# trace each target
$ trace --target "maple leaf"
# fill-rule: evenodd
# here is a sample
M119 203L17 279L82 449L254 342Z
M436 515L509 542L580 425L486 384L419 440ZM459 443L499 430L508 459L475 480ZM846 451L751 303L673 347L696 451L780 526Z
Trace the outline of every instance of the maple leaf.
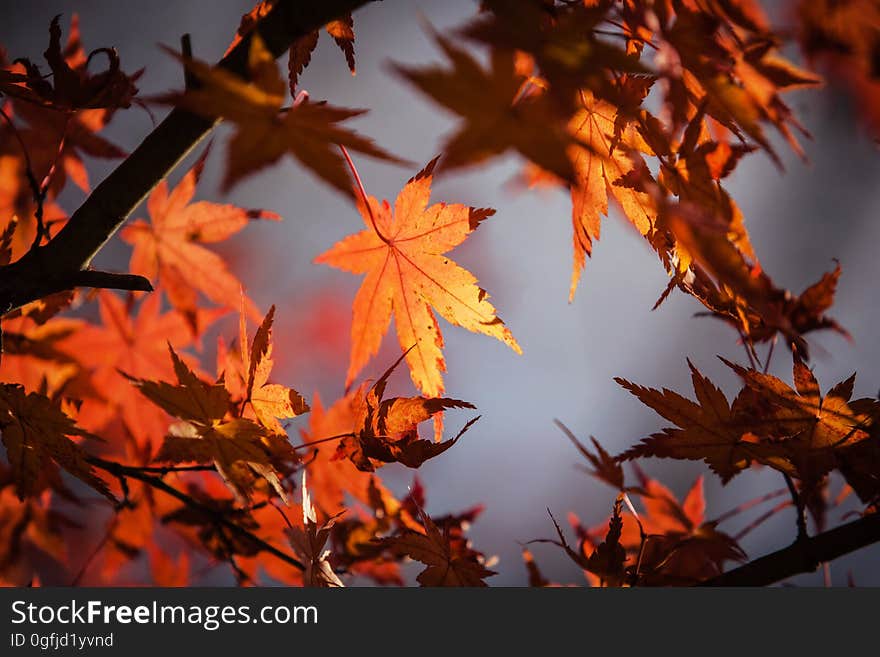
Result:
M306 567L303 576L304 586L328 588L333 587L344 587L343 583L334 572L328 560L331 551L324 549L336 519L342 512L330 518L325 524L318 526L316 512L311 501L306 482L306 473L304 469L302 477L302 495L303 527L290 527L287 532L292 546L297 554L304 562Z
M151 222L138 219L123 228L121 238L134 246L130 267L132 271L159 283L165 291L172 306L184 314L195 329L198 296L200 292L212 301L226 307L236 307L241 285L220 256L199 245L226 240L246 226L251 219L281 220L277 214L263 210L247 210L230 205L200 201L192 202L209 150L205 150L203 154L169 194L167 181L159 182L146 202ZM252 316L259 316L256 307L248 300L248 310Z
M641 533L634 530L633 524L628 526L629 531L624 531L621 541L630 551L641 551L642 561L638 573L640 585L675 585L690 584L722 574L725 561L743 561L747 558L735 539L717 528L718 521L707 521L704 516L705 508L703 477L699 475L680 503L670 490L658 481L647 477L636 467L643 492L639 495L646 511L638 516L646 536L643 546Z
M406 351L376 382L368 391L364 398L364 403L357 407L356 431L342 439L337 448L337 457L350 459L359 470L372 472L375 468L374 461L386 463L398 462L412 468L419 468L426 460L436 457L454 445L469 428L478 420L479 416L468 421L454 438L441 442L442 434L434 441L419 438L418 425L449 408L476 408L468 402L447 398L411 397L407 398L397 397L383 399L385 388L389 377L406 356Z
M55 16L50 25L50 42L44 56L52 71L50 83L35 64L25 58L16 61L25 68L26 75L5 73L0 79L0 92L21 100L67 111L90 108L115 109L129 107L137 91L134 82L142 72L129 76L121 71L118 54L114 48L103 48L93 51L86 58L79 43L78 20L74 16L72 28L73 33L71 43L77 44L79 48L71 48L69 43L65 53L61 45L60 16ZM97 74L92 74L87 66L99 53L107 58L107 69Z
M698 106L704 102L707 113L742 139L747 135L760 145L780 167L781 161L765 133L762 122L770 123L783 135L795 152L803 157L803 152L791 129L791 125L809 137L780 96L784 92L821 84L821 80L778 55L774 38L768 36L769 30L759 9L753 13L751 20L742 20L742 13L732 26L726 11L719 11L715 2L678 7L660 25L663 37L676 52L679 70L670 74L670 89L678 90L668 98L680 115L688 103Z
M848 333L833 319L824 314L832 302L840 272L839 266L797 297L777 286L756 261L752 263L730 237L729 226L723 218L694 203L684 202L664 207L659 221L675 235L676 247L689 260L696 264L689 282L683 286L712 311L723 317L755 341L768 340L780 333L806 355L809 351L802 334L813 330L829 328L847 337Z
M605 18L611 4L603 2L593 3L549 3L542 0L487 0L482 3L485 10L472 22L459 32L466 37L491 46L493 51L504 50L520 52L532 58L542 77L543 85L553 97L554 104L565 114L571 113L579 89L592 88L605 98L613 94L612 79L621 73L648 73L637 58L605 41L594 31Z
M26 123L17 130L27 150L27 162L19 160L17 174L20 194L16 210L20 220L19 232L29 248L35 234L36 222L32 219L35 208L31 186L25 177L28 163L34 178L46 189L47 201L59 194L69 178L83 191L90 191L89 177L82 157L117 158L126 155L125 151L97 134L109 122L118 107L112 106L89 109L58 108L53 104L48 105L36 98L31 98L32 103L23 98L14 103L15 115ZM79 34L78 20L74 14L71 20L71 28L66 46L56 57L60 57L58 64L75 72L76 76L90 77L88 70L89 58L84 51ZM44 202L44 223L53 226L63 224L67 217L54 202ZM25 60L17 60L11 71L25 71ZM47 82L41 81L48 91L54 94ZM32 76L39 75L39 71L31 71ZM18 146L12 151L19 155ZM129 79L132 83L139 73ZM0 67L4 61L0 55Z
M58 343L83 327L81 320L66 318L55 318L45 323L40 324L29 315L4 320L2 326L3 336L3 357L0 363L0 374L5 382L22 384L29 391L42 390L51 396L58 391L76 375L79 369L75 362L68 356L58 349Z
M289 83L291 94L295 96L298 78L310 62L312 53L317 46L320 34L319 30L314 30L295 41L290 47L288 64L289 74ZM333 39L344 55L351 74L355 76L354 42L355 38L353 16L349 13L336 20L330 22L325 25L325 30ZM275 0L261 0L247 13L243 15L235 37L227 50L227 53L234 48L243 37L253 31L258 21L268 14L275 4Z
M140 444L148 444L164 434L168 425L166 416L131 386L120 372L147 379L161 379L173 376L173 368L167 359L167 346L170 342L179 348L189 345L193 338L191 329L182 315L175 312L160 313L161 295L154 293L145 297L135 315L120 297L111 292L102 290L98 294L99 325L88 324L57 343L57 348L80 365L89 376L89 383L92 389L90 397L97 397L101 407L108 407L121 418L125 426ZM85 424L93 431L103 428L107 420L106 413L98 424ZM206 322L200 319L200 327Z
M286 496L273 462L273 453L283 454L296 461L296 455L286 439L267 433L263 427L245 418L226 419L230 404L230 397L222 382L209 384L198 378L168 345L178 384L174 385L161 381L153 381L128 377L144 396L171 415L186 422L172 427L172 433L166 437L156 457L157 461L214 463L219 473L238 498L247 499L254 484L254 473L265 479L284 500Z
M668 148L665 154L668 166L661 167L658 178L663 186L682 200L697 204L706 211L713 214L731 243L749 259L757 260L744 224L745 220L738 206L719 182L732 172L740 158L756 149L748 144L729 144L725 129L705 116L706 103L702 103L684 131L680 142ZM677 248L678 271L684 271L690 263L690 254ZM709 129L710 124L720 134L713 139ZM663 139L662 133L651 138L654 143ZM645 122L644 127L648 128L651 124Z
M605 539L597 544L592 543L592 537L585 534L581 538L581 549L576 551L569 545L559 525L548 508L548 512L559 539L537 539L531 542L550 543L563 549L569 558L596 581L598 586L623 586L625 576L626 552L620 541L624 524L621 515L621 506L624 498L622 492L615 500ZM584 550L591 543L596 546L588 556Z
M818 485L820 479L836 465L837 452L871 439L871 430L880 420L880 403L870 398L851 400L855 378L855 374L834 386L822 397L816 377L795 352L793 371L794 388L774 376L740 366L722 358L723 362L736 372L750 389L773 407L766 413L765 430L770 436L784 439L779 446L786 458L792 462L796 475L805 480L807 488Z
M438 396L444 389L441 372L445 370L441 334L432 307L450 323L497 338L521 354L521 349L488 300L488 294L478 286L474 276L444 255L467 238L484 219L494 214L494 210L472 208L464 205L439 203L428 206L435 159L407 183L398 196L393 211L387 200L380 203L372 196L357 205L367 229L344 238L314 261L366 276L354 300L350 362L346 382L348 387L371 357L377 353L393 312L399 342L406 355L413 383L427 396Z
M254 34L251 40L249 59L249 82L230 72L190 58L183 58L186 67L199 81L198 88L158 99L203 116L228 120L236 124L236 131L229 142L227 167L222 185L226 191L245 176L289 154L327 183L348 196L352 193L351 181L344 160L337 146L396 163L404 163L377 146L370 140L340 125L343 121L362 114L365 110L348 109L302 99L287 109L281 109L285 98L286 86L278 71L276 63L258 35Z
M442 532L435 523L423 510L419 509L419 516L423 531L405 530L398 535L381 539L380 543L395 554L409 557L427 566L416 578L422 587L487 587L484 579L497 573L486 568L482 561L466 547L452 545L448 532Z
M19 499L35 495L42 490L47 468L51 462L73 475L114 502L114 498L105 482L97 476L88 461L86 451L69 437L76 436L100 440L80 427L46 396L35 393L26 393L22 385L2 383L0 387L0 436L5 447Z
M845 86L854 99L853 105L862 116L875 140L880 139L880 82L877 75L876 62L877 34L880 29L880 8L874 0L801 0L796 3L800 44L812 64L821 66L835 84Z
M595 438L591 436L591 440L596 450L594 455L560 420L554 420L554 424L564 433L592 467L592 470L586 469L587 473L614 488L620 491L624 491L624 475L622 465L607 452Z
M640 386L621 378L615 378L616 382L633 394L643 403L677 426L652 435L620 455L617 459L628 460L648 456L694 460L703 460L726 483L756 459L773 466L771 449L759 443L750 431L750 396L741 393L731 405L722 391L703 375L688 361L697 402L692 401L666 388L661 391Z
M207 150L170 193L166 179L161 181L147 199L150 222L138 219L123 228L121 238L134 246L130 264L130 270L160 284L166 293L172 306L184 314L195 330L198 296L200 292L212 301L226 307L235 307L239 301L240 283L228 269L222 257L200 245L225 240L242 229L253 219L281 220L277 214L263 210L248 210L225 204L219 204L203 201L192 202L209 151ZM259 316L255 307L248 300L248 309L251 315Z
M575 181L575 172L567 151L574 140L558 119L555 108L545 96L519 94L526 77L517 72L513 50L493 50L490 69L485 71L472 56L438 34L434 37L454 66L451 70L435 67L418 69L395 65L395 70L419 89L452 112L463 117L464 122L457 132L448 138L443 146L445 170L450 170L479 163L512 149L542 168L567 181Z
M294 94L299 76L311 60L311 55L318 43L319 31L315 30L299 39L291 46L288 65L289 75L289 86L292 94ZM354 50L355 37L353 16L349 13L342 17L326 24L325 29L343 53L352 76L356 73Z
M568 125L579 142L574 148L573 162L576 184L571 187L574 257L569 300L573 299L586 259L592 253L592 242L600 237L600 214L608 215L608 195L615 199L626 217L644 237L652 230L658 211L649 195L624 183L624 178L634 170L637 162L644 164L638 152L653 155L652 150L633 127L629 125L621 129L618 125L617 108L585 91L580 94L582 106Z
M38 586L39 576L47 560L62 565L70 554L68 537L63 530L80 527L73 519L49 504L55 500L47 493L35 498L31 497L20 500L16 495L14 482L11 478L12 474L5 464L0 463L0 580L4 585L23 586Z
M183 552L175 557L153 544L149 552L149 565L153 583L158 586L167 587L187 587L190 583L190 562L189 553Z
M273 304L256 333L243 369L247 372L247 380L245 388L245 399L249 402L258 422L274 434L287 435L278 420L296 417L309 411L309 407L304 398L296 391L283 385L266 383L273 366L272 353L273 347L271 335L275 309ZM242 314L240 342L243 346L247 344L246 326Z

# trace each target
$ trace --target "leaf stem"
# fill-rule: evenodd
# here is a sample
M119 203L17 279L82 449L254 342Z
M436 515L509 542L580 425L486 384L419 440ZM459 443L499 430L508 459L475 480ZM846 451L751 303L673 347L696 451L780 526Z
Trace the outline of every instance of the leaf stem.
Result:
M340 144L339 147L355 180L361 199L369 216L370 221L373 228L377 235L382 241L390 246L391 242L385 237L378 227L369 199L362 181L356 168L345 146Z
M769 346L767 356L765 357L765 361L763 371L766 374L769 370L770 364L774 353L774 349L778 338L778 334L774 334Z
M348 433L343 433L303 443L299 445L293 446L294 450L304 449L316 445L348 437L354 437L354 432L346 432Z

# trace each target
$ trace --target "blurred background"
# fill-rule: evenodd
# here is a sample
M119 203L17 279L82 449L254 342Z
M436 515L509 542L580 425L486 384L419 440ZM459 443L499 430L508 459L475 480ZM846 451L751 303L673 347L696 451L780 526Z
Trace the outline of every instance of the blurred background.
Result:
M435 180L432 199L498 209L451 257L477 276L522 347L520 357L499 342L441 323L446 345L448 395L476 403L482 418L455 448L420 468L431 515L452 512L480 503L487 507L470 532L477 548L500 559L492 585L525 585L520 542L554 535L547 507L559 518L574 510L589 527L605 521L615 492L576 469L579 455L552 422L557 417L584 440L593 434L614 454L664 426L663 420L612 381L614 376L692 396L686 357L732 395L739 381L715 356L746 360L733 330L715 320L692 317L703 308L678 292L656 311L650 310L669 280L642 238L615 211L606 221L573 303L568 303L571 251L570 198L563 192L529 192L511 185L523 162L513 155L488 166ZM843 273L832 314L851 332L852 344L834 333L810 334L815 372L823 390L857 370L856 397L876 395L880 384L879 298L880 158L844 95L828 89L787 98L815 139L805 145L810 162L802 162L783 145L784 173L762 154L746 158L726 185L742 209L760 260L777 284L798 293L841 260ZM361 278L311 262L314 257L363 224L353 205L287 158L223 195L218 190L223 158L219 147L210 158L197 197L276 211L284 217L282 224L256 222L219 249L263 311L277 304L275 379L329 403L341 395L347 366L350 307ZM440 30L466 22L477 8L472 0L385 0L355 13L357 76L351 77L340 52L326 33L300 83L313 98L371 110L352 125L394 154L417 163L413 170L355 158L368 193L393 200L406 179L432 157L455 121L389 72L389 61L417 64L443 60L423 28L425 21ZM137 2L36 0L3 3L1 40L11 57L27 56L41 62L52 16L78 14L86 50L115 45L127 72L145 67L139 86L143 97L182 86L181 66L157 48L161 43L178 49L181 34L191 32L196 58L215 62L223 53L251 0L206 0ZM707 519L782 485L781 476L771 471L746 471L725 488L711 474L706 477ZM795 536L794 512L789 508L743 539L743 547L752 558L788 545ZM830 567L834 584L845 584L849 572L858 585L880 585L879 545L835 561ZM133 149L152 128L151 116L137 108L118 114L104 134L125 149ZM704 469L703 464L645 460L645 470L682 496ZM582 583L581 573L556 547L540 544L533 549L546 576L557 581ZM116 237L94 263L101 268L126 270L130 250ZM393 330L363 376L376 377L400 354ZM415 472L393 464L380 473L394 492L403 495ZM790 382L788 350L778 349L771 371ZM113 162L89 161L92 185L103 179ZM720 527L734 534L761 511L737 517ZM83 199L70 185L60 203L70 213ZM447 431L454 431L471 416L455 412L447 415ZM819 573L790 580L797 585L822 585ZM396 381L397 393L414 394L405 374ZM218 325L225 336L235 335L233 316ZM770 3L775 21L785 19L784 6ZM205 363L213 363L212 341L205 341ZM852 506L832 510L832 525ZM221 127L214 146L223 146L225 130ZM152 106L157 121L168 110ZM186 169L180 168L170 178L174 184Z

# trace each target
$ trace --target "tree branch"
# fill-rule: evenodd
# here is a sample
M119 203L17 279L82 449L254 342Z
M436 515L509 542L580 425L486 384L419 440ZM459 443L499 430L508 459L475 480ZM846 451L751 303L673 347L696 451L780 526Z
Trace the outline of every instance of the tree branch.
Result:
M190 496L169 485L159 477L145 472L143 468L132 467L97 457L88 457L87 461L93 466L109 473L118 478L132 478L140 481L175 498L187 506L198 511L218 524L244 538L263 550L300 570L305 570L305 566L301 561L277 548L231 520L223 513L202 503Z
M880 514L875 513L797 542L788 547L755 560L712 579L701 582L700 586L765 586L801 573L814 572L821 562L827 562L854 551L880 541Z
M175 108L108 177L100 183L54 239L44 246L33 249L15 263L0 267L0 316L34 300L78 285L79 272L87 268L96 254L149 193L213 128L218 122ZM273 8L254 28L275 58L286 51L294 41L346 13L366 4L369 0L278 0ZM251 34L243 38L217 65L246 78Z
M142 276L131 274L124 274L88 269L84 269L73 273L71 280L75 286L110 289L138 291L152 292L153 288L149 280Z

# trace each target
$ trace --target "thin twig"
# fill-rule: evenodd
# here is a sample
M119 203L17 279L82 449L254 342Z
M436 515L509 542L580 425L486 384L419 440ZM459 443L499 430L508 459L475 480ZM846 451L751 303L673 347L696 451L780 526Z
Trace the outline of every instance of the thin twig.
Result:
M769 370L770 365L772 357L774 353L774 349L777 341L778 335L774 334L769 346L767 356L766 355L763 371L766 374Z
M717 525L727 520L767 501L784 495L789 491L786 489L778 489L743 503L717 516L712 522Z
M759 516L732 537L738 542L742 540L745 536L781 511L793 505L790 500L786 500L778 504Z
M284 510L277 506L276 504L272 503L271 505L281 516L284 520L288 527L292 530L293 526L291 522L284 511Z
M745 335L741 328L737 326L737 331L746 353L752 370L757 370L758 368L757 362L752 350L750 347L751 342L747 340Z
M191 466L144 466L133 468L146 473L153 473L161 475L166 475L172 473L207 471L216 471L216 466L212 465L195 465Z
M131 274L125 274L88 269L77 271L70 279L74 287L88 287L102 289L114 289L119 290L153 292L153 287L149 279L139 275Z
M114 514L109 522L106 530L102 538L89 555L75 576L71 581L69 586L78 586L80 582L97 556L102 550L108 542L113 530L118 522L118 515Z
M144 473L141 469L91 456L86 459L90 464L115 476L131 477L144 483L175 498L189 507L196 510L210 518L219 525L229 529L250 541L258 547L285 562L301 570L305 570L305 566L301 561L279 549L227 518L225 514L202 503L190 496L174 488L158 477Z
M630 512L636 520L639 530L640 538L640 542L636 565L632 581L633 585L637 585L640 571L643 561L644 553L647 541L649 537L645 530L638 514L628 494L623 492L623 498Z
M43 237L49 238L48 227L45 223L44 218L44 207L52 177L56 170L64 148L70 123L71 117L71 113L66 113L61 136L52 161L43 179L40 184L38 193L36 199L37 206L35 212L35 217L37 221L37 228L34 240L30 248L33 250L39 247Z
M193 57L193 53L191 36L188 32L181 36L181 50L185 61L191 60ZM189 91L195 89L198 83L198 79L193 72L190 67L184 66L184 78L185 90Z
M619 33L599 29L595 29L592 31L596 34L613 37L626 39L626 40L640 43L657 51L658 47L655 44L648 40L635 36Z
M806 508L802 497L799 493L792 478L787 474L782 473L797 513L797 541L805 541L808 537L806 521Z
M35 238L31 247L32 249L39 245L44 232L43 217L43 207L45 196L43 189L36 179L28 149L20 133L11 118L0 104L0 115L7 123L21 150L25 164L25 176L28 182L34 202L36 206L34 215L37 221L37 228Z

